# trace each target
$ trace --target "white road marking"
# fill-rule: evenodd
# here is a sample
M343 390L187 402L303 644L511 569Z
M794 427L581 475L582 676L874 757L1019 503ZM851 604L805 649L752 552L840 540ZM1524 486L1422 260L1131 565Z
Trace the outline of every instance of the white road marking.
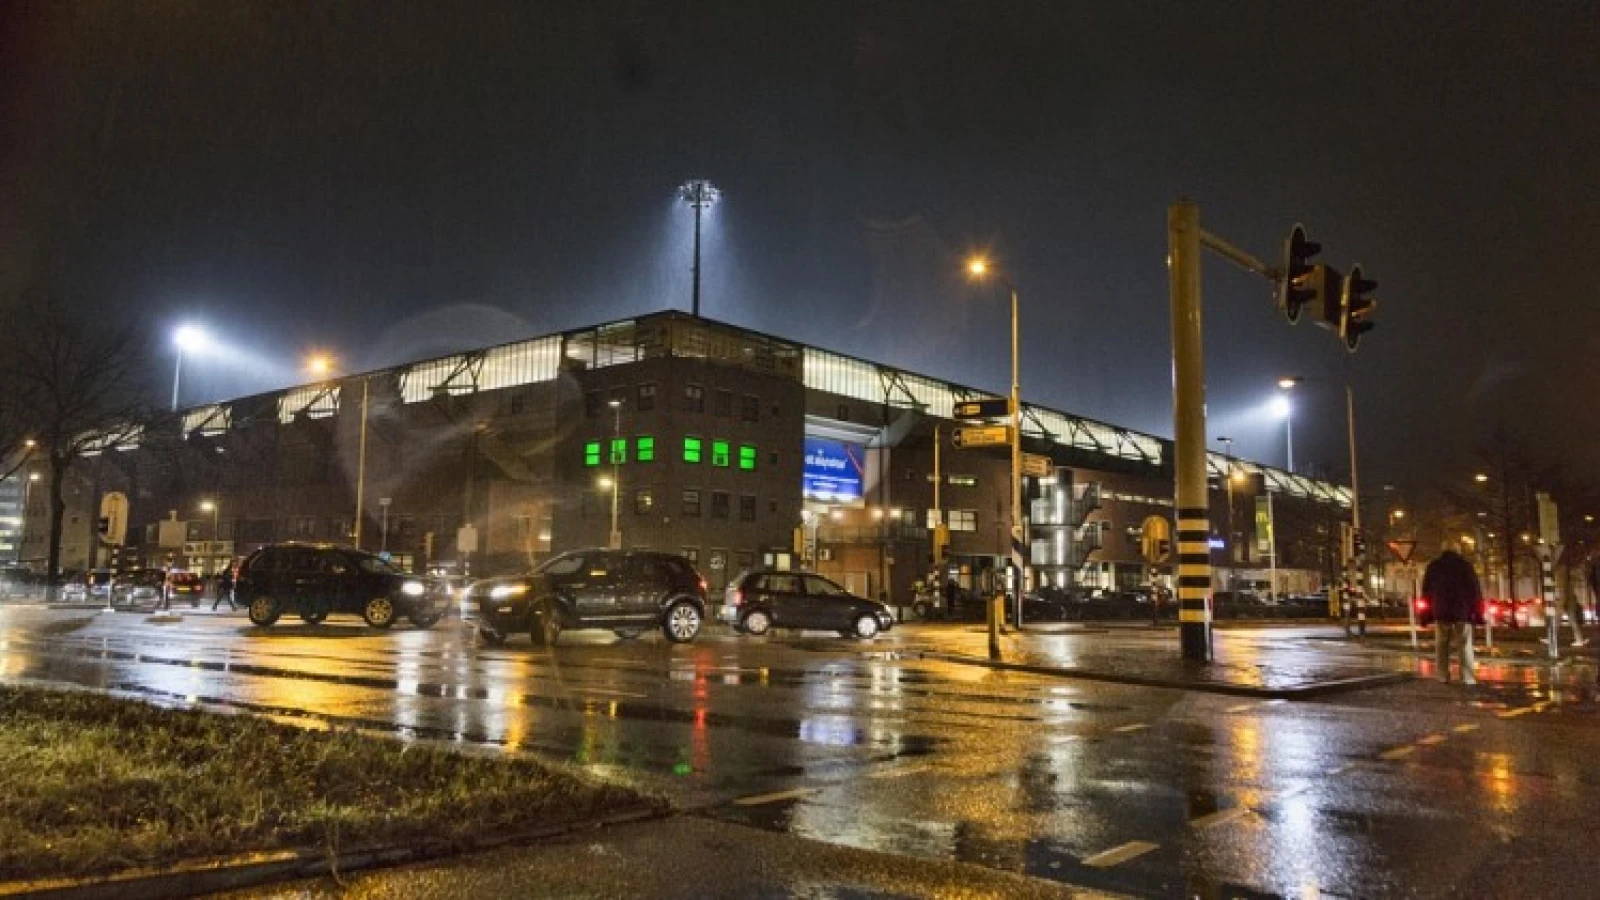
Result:
M891 778L904 777L924 773L932 769L929 764L916 764L883 769L867 774L871 778Z
M1256 705L1253 703L1241 703L1226 709L1226 712L1231 713L1238 713L1252 709Z
M1416 748L1410 744L1404 746L1396 747L1379 754L1379 758L1385 760L1394 760L1403 758L1414 752Z
M1217 811L1191 820L1190 825L1195 828L1200 829L1209 828L1239 819L1249 814L1250 808L1242 806L1237 806Z
M1480 727L1474 723L1468 723L1455 726L1452 730L1457 733L1462 734L1477 730Z
M571 689L574 693L588 693L608 696L638 698L644 698L649 695L642 693L630 692L597 687L575 687Z
M1098 868L1105 868L1115 866L1157 849L1159 845L1154 843L1139 841L1131 841L1087 857L1081 861L1083 865Z
M788 790L766 794L749 796L736 799L732 802L738 806L751 806L769 804L803 797L817 793L818 789L797 788Z
M1132 724L1120 726L1112 729L1115 732L1127 733L1145 729L1149 727L1146 723L1134 723Z

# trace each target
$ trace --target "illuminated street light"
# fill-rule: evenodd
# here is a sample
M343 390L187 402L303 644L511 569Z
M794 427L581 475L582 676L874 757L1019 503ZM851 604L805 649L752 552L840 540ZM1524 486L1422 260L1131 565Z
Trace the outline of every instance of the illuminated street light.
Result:
M1489 479L1489 475L1482 473L1474 474L1474 480L1478 483L1486 483Z
M333 359L326 353L315 353L306 358L305 364L306 371L315 378L325 378L333 372Z
M1295 376L1284 376L1277 380L1277 387L1286 393L1278 395L1273 402L1273 412L1285 421L1286 437L1286 454L1287 470L1293 475L1294 469L1292 429L1292 417L1293 407L1288 393L1304 381L1303 377Z
M1018 627L1022 626L1022 594L1025 584L1025 573L1022 552L1026 539L1023 528L1021 448L1020 345L1018 293L1014 285L1004 273L994 272L990 262L981 256L972 256L965 267L971 279L982 281L993 275L1006 287L1010 297L1012 380L1008 406L1011 450L1011 544L1009 556L1016 580L1013 586L1013 594L1017 605L1016 620ZM990 658L999 659L998 622L992 608L988 614Z
M202 353L212 346L213 342L208 333L197 326L185 324L177 328L173 334L172 339L177 351L171 405L173 412L178 409L182 365L185 354Z
M720 198L720 191L705 179L693 179L680 186L678 195L680 200L690 206L694 211L694 230L692 313L696 318L700 315L701 251L701 220L703 211L717 202Z

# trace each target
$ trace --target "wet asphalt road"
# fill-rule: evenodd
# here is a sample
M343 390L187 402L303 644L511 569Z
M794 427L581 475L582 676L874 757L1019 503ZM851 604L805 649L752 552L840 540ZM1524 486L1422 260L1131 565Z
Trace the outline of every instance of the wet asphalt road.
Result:
M971 642L961 627L901 629L870 643L813 635L752 639L712 630L691 646L671 646L654 634L628 642L604 632L569 633L555 652L536 651L521 638L504 647L482 647L453 619L430 631L373 632L354 619L257 631L236 615L191 614L165 625L138 614L0 607L0 678L73 683L169 703L193 703L315 722L335 721L490 753L525 752L659 792L718 830L803 837L823 857L846 847L899 858L937 860L1107 892L1166 897L1583 896L1600 867L1600 704L1576 682L1593 680L1592 667L1556 674L1534 666L1492 666L1478 689L1423 682L1309 702L1266 702L1193 692L1049 678L916 658L905 649ZM1234 658L1301 654L1382 667L1418 665L1398 655L1313 639L1328 629L1267 628L1217 632ZM1123 630L1063 638L1102 653L1176 654L1174 634ZM684 855L737 870L757 864L721 854L716 843ZM770 896L870 896L879 894L773 890ZM887 895L928 894L907 884Z

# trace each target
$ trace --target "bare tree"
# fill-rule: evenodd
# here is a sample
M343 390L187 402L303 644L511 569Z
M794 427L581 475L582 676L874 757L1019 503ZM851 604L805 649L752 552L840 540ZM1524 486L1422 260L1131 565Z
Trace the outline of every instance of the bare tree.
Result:
M4 351L0 351L0 384L7 386L9 412L35 439L50 468L49 493L50 518L47 573L52 593L59 579L61 543L65 509L64 484L71 467L86 454L120 447L137 434L149 414L145 376L149 371L144 342L132 324L113 324L73 313L52 290L30 290L0 310L11 327Z

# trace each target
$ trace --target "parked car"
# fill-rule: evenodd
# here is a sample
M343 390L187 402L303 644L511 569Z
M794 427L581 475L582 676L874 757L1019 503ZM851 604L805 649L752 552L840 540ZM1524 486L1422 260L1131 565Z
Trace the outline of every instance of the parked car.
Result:
M681 556L658 552L589 549L572 551L553 557L525 575L481 580L472 584L469 595L476 611L478 633L486 642L500 644L512 633L528 632L536 646L554 645L563 631L579 629L610 629L623 638L637 638L646 628L659 627L670 642L689 642L699 635L706 613L706 584L692 564Z
M743 572L728 585L721 613L723 619L744 633L759 636L774 628L829 630L847 637L871 638L893 626L893 617L886 604L854 595L825 577L809 573L759 569Z
M181 599L188 599L194 607L198 607L204 592L204 581L200 574L185 570L169 570L166 578L165 589L169 602Z
M263 627L273 625L284 612L296 612L306 623L318 623L334 612L359 614L371 627L389 628L403 615L418 627L429 628L443 616L447 600L439 588L415 576L404 573L379 556L352 548L321 544L286 543L267 546L251 554L240 564L234 587L235 599L246 607L251 623Z

